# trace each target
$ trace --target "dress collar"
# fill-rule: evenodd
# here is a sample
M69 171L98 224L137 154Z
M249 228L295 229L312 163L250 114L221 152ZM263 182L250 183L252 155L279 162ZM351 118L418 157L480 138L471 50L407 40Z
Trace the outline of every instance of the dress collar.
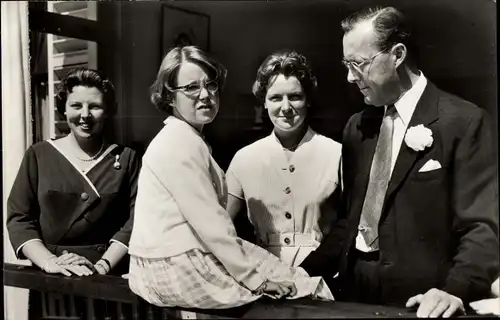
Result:
M315 134L315 132L312 128L308 126L308 128L306 132L299 143L295 149L296 150L297 150L306 142L312 139L312 138ZM274 130L273 130L269 137L271 138L271 142L272 141L278 145L282 149L284 149Z

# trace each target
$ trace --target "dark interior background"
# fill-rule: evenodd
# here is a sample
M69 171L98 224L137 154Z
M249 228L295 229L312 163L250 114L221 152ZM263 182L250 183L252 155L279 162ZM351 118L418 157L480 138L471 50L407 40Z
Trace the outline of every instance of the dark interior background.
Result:
M493 118L495 138L497 134L497 74L496 51L496 3L492 0L389 0L385 1L365 0L350 1L346 0L298 0L292 1L161 1L101 2L99 9L103 25L116 44L114 53L101 53L100 67L110 74L119 92L119 110L115 123L117 140L143 150L161 128L164 117L149 101L148 89L154 80L161 61L162 6L166 5L198 12L210 16L209 49L228 69L227 88L222 94L220 112L216 120L205 129L213 150L214 157L225 170L234 153L243 146L270 132L269 128L252 131L254 99L250 92L258 66L267 55L276 50L285 48L294 49L304 54L310 61L319 83L319 96L309 123L315 130L339 141L343 127L350 116L363 108L362 98L355 85L349 85L346 80L346 71L340 62L342 55L342 33L339 22L355 10L371 5L394 5L412 18L416 27L420 53L419 66L426 76L440 87L475 103L489 112Z

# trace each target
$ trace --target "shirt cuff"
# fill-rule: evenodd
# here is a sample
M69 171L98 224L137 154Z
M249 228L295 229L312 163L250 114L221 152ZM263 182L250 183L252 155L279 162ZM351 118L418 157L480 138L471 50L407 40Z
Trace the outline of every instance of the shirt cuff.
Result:
M246 277L241 281L249 290L254 291L266 281L267 280L263 279L259 273L255 271L254 270L251 274Z
M16 256L20 259L26 259L26 258L22 252L22 248L27 244L31 242L37 241L42 242L42 240L40 239L31 239L27 241L26 241L19 246L16 251Z
M113 239L112 240L111 238L110 243L117 243L121 245L127 249L127 251L129 250L128 246L127 246L121 242L117 240Z

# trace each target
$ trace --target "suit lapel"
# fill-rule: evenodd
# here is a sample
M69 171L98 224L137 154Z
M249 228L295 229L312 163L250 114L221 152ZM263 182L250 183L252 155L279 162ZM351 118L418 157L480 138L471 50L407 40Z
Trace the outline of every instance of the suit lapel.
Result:
M408 128L422 124L426 127L438 119L438 101L437 88L430 82L428 82L426 88L416 106L416 108L408 126ZM407 146L404 140L403 140L393 172L391 176L385 198L385 203L400 185L413 167L416 161L425 153L416 151Z

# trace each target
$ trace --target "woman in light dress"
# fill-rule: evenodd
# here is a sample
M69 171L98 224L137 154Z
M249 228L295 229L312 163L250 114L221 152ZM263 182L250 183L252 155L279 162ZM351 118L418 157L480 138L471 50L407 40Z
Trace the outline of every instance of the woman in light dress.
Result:
M301 54L291 51L275 52L267 57L259 68L253 88L254 95L264 106L274 127L270 135L243 148L236 153L227 172L227 179L229 196L228 211L233 219L239 213L242 206L246 206L248 217L254 228L257 243L290 265L297 266L306 258L309 253L318 247L324 235L329 232L330 226L337 218L337 211L341 188L339 174L341 154L341 144L314 131L307 123L307 113L312 105L317 82L305 57Z

